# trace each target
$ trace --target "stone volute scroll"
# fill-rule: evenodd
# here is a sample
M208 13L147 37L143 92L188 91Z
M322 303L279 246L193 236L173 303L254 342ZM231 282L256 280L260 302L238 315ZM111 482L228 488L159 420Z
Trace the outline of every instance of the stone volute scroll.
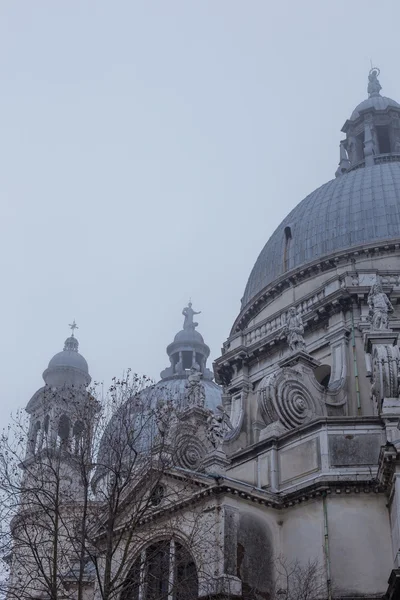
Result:
M300 351L280 361L278 369L263 378L258 387L257 392L260 415L265 424L265 428L260 431L260 440L279 435L306 424L316 418L323 416L332 416L347 415L347 397L343 387L332 390L325 388L316 380L314 372L319 363L306 353Z
M378 406L378 412L380 412L381 404L385 398L399 399L400 388L400 351L398 346L386 344L378 344L373 347L372 355L371 394Z
M387 295L383 290L379 276L376 281L371 287L367 298L368 312L368 326L364 331L364 345L367 375L371 382L370 394L375 414L379 414L386 423L386 434L389 441L397 439L398 435L395 430L397 423L400 419L400 391L399 387L400 381L399 373L400 369L400 351L398 345L398 333L390 328L389 315L395 311Z

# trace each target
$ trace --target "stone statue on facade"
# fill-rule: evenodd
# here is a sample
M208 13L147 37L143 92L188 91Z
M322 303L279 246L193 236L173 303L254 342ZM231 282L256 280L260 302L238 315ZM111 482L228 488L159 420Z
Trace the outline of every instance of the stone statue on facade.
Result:
M305 351L306 348L303 335L304 333L304 327L301 316L297 314L295 307L290 307L288 318L281 335L286 336L289 347L292 352L301 351Z
M377 132L376 127L372 127L371 130L372 140L373 146L373 150L374 154L378 154L379 152L379 144Z
M175 371L174 369L175 374L180 375L184 372L183 363L181 359L176 363L175 367Z
M382 87L379 82L378 77L379 73L380 73L379 69L375 68L373 68L370 72L368 78L368 86L367 90L370 97L379 95L379 93L382 88Z
M207 419L206 436L207 438L215 448L217 448L222 445L225 434L228 430L232 428L228 415L222 406L217 406L218 413L211 411Z
M193 316L199 314L201 314L201 311L197 312L192 309L192 304L193 303L189 302L187 307L183 309L182 313L185 317L183 327L184 330L194 330L198 325L198 323L193 321Z
M174 411L174 406L172 400L168 399L169 400L159 400L157 404L156 413L156 421L157 427L161 436L165 436L171 423L173 417Z
M200 371L193 366L190 371L186 384L186 393L187 405L188 407L195 406L204 407L205 401L205 389L203 384L201 381L202 375Z
M347 142L347 151L349 159L352 165L356 164L357 160L357 155L356 142L354 138L354 137L349 136Z
M376 330L389 329L389 321L388 314L394 311L392 304L384 292L380 283L377 283L372 286L368 297L369 315L369 319L371 323L371 329Z

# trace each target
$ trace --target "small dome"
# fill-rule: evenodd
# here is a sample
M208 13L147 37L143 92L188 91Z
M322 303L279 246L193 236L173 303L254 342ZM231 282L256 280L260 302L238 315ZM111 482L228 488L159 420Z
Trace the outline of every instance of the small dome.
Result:
M88 364L86 360L82 355L75 351L70 351L66 350L56 354L50 361L48 367L49 369L61 367L66 367L75 368L88 373Z
M210 350L205 343L201 334L196 331L198 323L193 321L193 316L201 313L193 310L191 302L183 309L182 313L185 317L183 329L176 334L174 340L166 349L172 364L161 373L161 379L158 383L146 388L126 401L113 416L107 426L100 443L99 462L109 464L112 459L113 449L121 444L123 452L146 453L150 450L159 432L156 419L155 409L166 401L171 402L178 413L189 407L188 390L188 379L193 373L193 369L201 375L201 384L204 389L204 408L214 411L222 404L222 388L213 381L213 374L206 365ZM94 485L102 478L105 471L99 467L95 472Z
M175 334L174 342L186 343L191 343L195 342L204 344L204 340L202 336L199 332L194 329L184 329Z
M73 335L66 339L63 350L53 356L49 363L48 368L44 371L43 376L44 381L49 385L58 387L66 384L79 385L88 385L91 380L89 373L88 364L84 357L78 352L79 344L77 339Z
M177 379L171 379L167 381L161 381L156 384L146 388L125 402L114 415L109 422L103 435L100 445L98 463L107 463L110 457L116 441L122 441L122 447L128 454L130 446L126 437L129 431L129 439L133 440L131 451L145 453L151 449L157 434L158 430L154 412L160 401L170 400L177 409L184 409L187 401L187 391L186 387L187 375ZM222 404L222 388L213 381L203 379L202 383L205 391L205 408L216 411L217 407ZM102 469L98 469L95 479L101 476Z
M372 109L379 111L384 111L390 108L395 108L400 109L400 104L394 100L390 98L377 95L368 98L361 102L354 110L350 118L352 122L360 117L361 112Z
M175 406L181 406L187 392L186 388L187 376L178 379L162 380L153 386L147 388L141 392L140 397L146 399L146 405L155 407L159 398L164 398L171 399ZM222 402L222 389L215 382L204 379L202 381L205 391L205 407L214 411Z

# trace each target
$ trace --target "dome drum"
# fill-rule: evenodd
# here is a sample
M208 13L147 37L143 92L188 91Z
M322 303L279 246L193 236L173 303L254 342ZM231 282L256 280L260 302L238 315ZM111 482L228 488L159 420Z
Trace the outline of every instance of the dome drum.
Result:
M210 352L209 348L203 343L191 342L182 342L174 342L167 347L167 352L170 358L171 364L173 368L173 373L176 374L177 365L181 365L182 371L189 370L193 365L198 365L199 370L203 373L206 365L206 362Z
M206 345L202 336L196 329L198 323L193 321L194 315L200 314L192 309L192 304L189 302L188 306L183 309L182 313L185 318L182 330L176 334L172 343L167 346L167 353L170 360L171 366L165 369L161 373L161 378L164 380L171 377L185 377L190 373L190 369L194 368L200 372L205 379L212 379L213 375L206 367L206 363L210 353L210 348Z

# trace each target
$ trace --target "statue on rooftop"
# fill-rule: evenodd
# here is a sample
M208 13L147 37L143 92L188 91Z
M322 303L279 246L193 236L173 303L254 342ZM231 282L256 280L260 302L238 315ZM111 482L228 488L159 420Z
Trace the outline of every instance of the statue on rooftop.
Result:
M380 84L378 78L379 73L380 75L380 70L377 68L372 68L369 73L368 78L368 86L367 90L370 98L372 96L377 96L382 88Z
M193 303L189 302L187 307L183 309L182 313L185 317L183 327L184 330L194 330L198 325L198 323L193 321L193 316L201 313L201 311L197 312L192 309L192 304Z
M368 297L369 315L369 319L371 323L371 329L376 330L389 329L389 321L388 314L394 310L392 305L387 295L383 292L382 285L378 282L372 286Z

